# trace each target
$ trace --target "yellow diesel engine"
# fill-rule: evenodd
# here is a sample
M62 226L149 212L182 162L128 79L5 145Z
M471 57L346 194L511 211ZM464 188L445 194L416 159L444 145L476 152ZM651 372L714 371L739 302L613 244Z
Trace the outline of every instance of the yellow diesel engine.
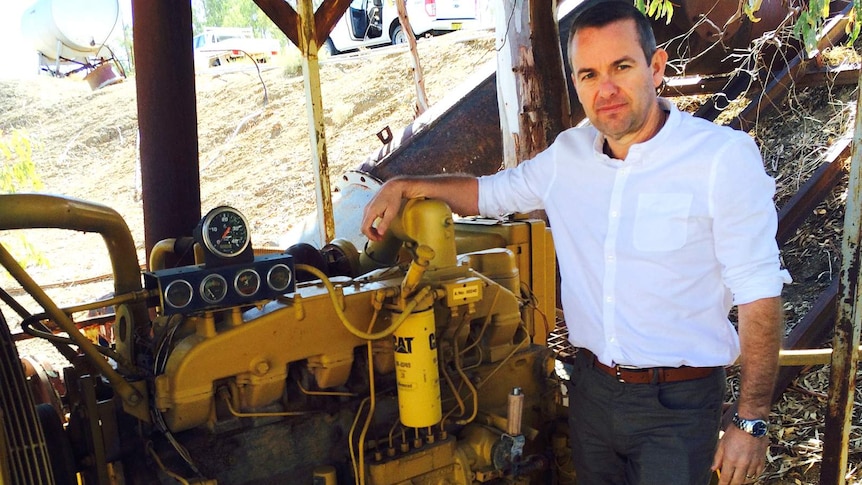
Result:
M358 250L347 240L336 240L321 249L298 244L285 252L254 252L246 218L230 206L212 209L190 233L155 245L146 272L140 272L133 243L124 221L112 210L95 204L43 195L0 195L0 230L45 226L100 233L106 242L115 273L115 294L111 299L60 309L0 245L0 262L45 311L31 316L4 291L2 298L20 314L26 332L50 339L74 365L64 370L66 392L51 414L39 400L0 401L0 468L2 483L76 483L347 484L392 485L396 484L565 483L570 480L566 437L555 360L546 343L555 319L555 260L549 231L540 220L474 220L454 222L447 205L435 200L406 201L386 240ZM113 308L114 343L93 345L77 330L71 314L107 305ZM15 377L20 369L13 345L4 344L4 374ZM0 394L30 394L26 381L4 377ZM186 250L195 253L195 264L168 268L165 263ZM17 433L15 423L30 423L31 433ZM62 424L43 416L49 414L69 416Z

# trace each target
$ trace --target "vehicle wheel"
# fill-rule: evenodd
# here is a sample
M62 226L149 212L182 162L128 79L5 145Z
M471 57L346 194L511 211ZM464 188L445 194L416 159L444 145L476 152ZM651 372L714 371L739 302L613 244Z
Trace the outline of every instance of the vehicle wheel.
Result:
M323 46L319 49L321 53L324 53L329 56L333 56L342 53L336 49L333 42L332 42L331 38L327 38Z
M402 44L407 42L407 38L400 24L394 27L391 36L393 46L394 45Z

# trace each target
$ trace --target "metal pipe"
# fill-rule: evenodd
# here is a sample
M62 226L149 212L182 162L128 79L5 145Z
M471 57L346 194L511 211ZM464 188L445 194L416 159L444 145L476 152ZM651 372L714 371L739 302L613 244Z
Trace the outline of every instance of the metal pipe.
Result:
M190 235L201 216L200 187L191 5L190 1L158 0L132 0L134 46L138 119L140 134L140 154L145 240L147 254L157 242L165 239ZM189 257L181 264L192 264Z
M135 245L128 227L122 217L115 210L102 205L66 197L37 194L0 194L0 230L9 230L39 228L51 228L98 233L103 237L109 253L115 280L115 290L117 294L142 290L141 275ZM144 307L141 316L147 315Z
M64 330L91 362L112 384L125 403L133 407L137 406L143 401L143 397L136 389L111 367L110 363L104 359L95 347L77 328L69 316L64 313L17 262L4 246L0 243L0 263L33 298L40 305L45 309L47 314Z

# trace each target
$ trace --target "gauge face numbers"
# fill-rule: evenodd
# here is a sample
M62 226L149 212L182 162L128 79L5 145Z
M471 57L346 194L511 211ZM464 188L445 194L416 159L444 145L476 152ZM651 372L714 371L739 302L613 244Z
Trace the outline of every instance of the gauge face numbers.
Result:
M251 297L259 290L261 281L260 276L254 269L244 269L236 274L234 281L234 288L237 293L245 297Z
M200 294L203 300L211 304L215 304L220 302L224 299L228 292L228 284L225 278L218 274L210 274L203 279L200 284Z
M193 289L191 284L185 280L176 280L167 285L164 291L165 301L171 306L175 308L184 308L192 301L193 295Z
M240 255L248 246L250 241L247 221L243 215L235 209L228 207L220 207L213 210L204 218L201 228L203 242L206 249L217 256L224 258L230 258Z
M277 292L282 292L288 289L292 281L292 271L287 265L279 263L270 268L267 273L267 285L273 290Z

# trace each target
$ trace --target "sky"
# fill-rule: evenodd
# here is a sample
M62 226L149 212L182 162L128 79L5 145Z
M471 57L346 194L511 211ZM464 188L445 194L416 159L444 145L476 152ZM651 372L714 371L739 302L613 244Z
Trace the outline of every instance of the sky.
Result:
M37 72L37 55L32 41L22 32L21 19L26 10L38 2L31 0L1 0L0 5L0 44L4 53L4 58L0 68L0 78L25 78L29 76L34 76ZM121 14L128 24L131 24L131 0L117 0ZM41 5L47 2L66 5L68 10L68 6L86 5L100 2L91 2L87 0L40 0ZM121 28L117 27L114 32L120 32ZM57 10L65 10L61 8Z

